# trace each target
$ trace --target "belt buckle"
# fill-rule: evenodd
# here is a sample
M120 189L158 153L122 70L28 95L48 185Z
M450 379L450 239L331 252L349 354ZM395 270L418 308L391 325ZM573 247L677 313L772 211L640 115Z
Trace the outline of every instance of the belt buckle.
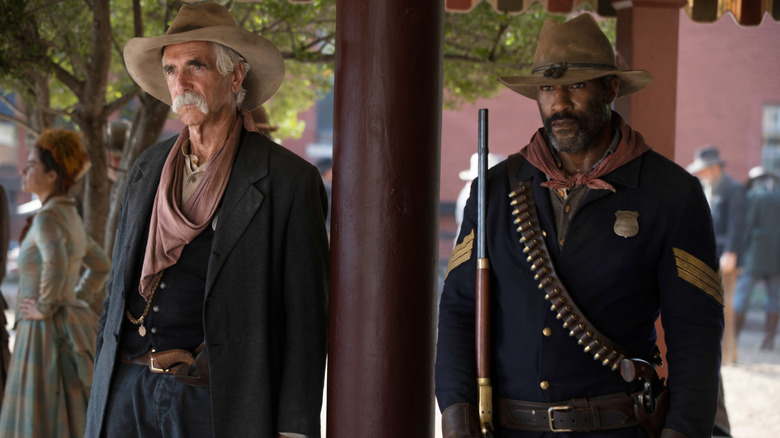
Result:
M152 372L159 373L166 373L170 370L166 369L165 369L155 366L154 356L155 350L151 348L150 356L149 354L150 360L149 367Z
M567 405L561 405L549 407L547 411L548 413L548 423L549 427L552 432L570 432L577 431L574 429L565 429L561 428L556 430L553 419L553 415L555 411L565 411L574 410L573 406Z

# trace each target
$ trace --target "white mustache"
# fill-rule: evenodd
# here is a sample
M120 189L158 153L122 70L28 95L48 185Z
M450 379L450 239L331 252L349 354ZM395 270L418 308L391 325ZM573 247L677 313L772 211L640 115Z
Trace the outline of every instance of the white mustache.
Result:
M177 113L180 108L187 105L193 105L197 106L200 111L204 114L208 114L209 110L204 97L198 93L192 92L185 92L185 93L178 95L174 100L171 107L173 112Z

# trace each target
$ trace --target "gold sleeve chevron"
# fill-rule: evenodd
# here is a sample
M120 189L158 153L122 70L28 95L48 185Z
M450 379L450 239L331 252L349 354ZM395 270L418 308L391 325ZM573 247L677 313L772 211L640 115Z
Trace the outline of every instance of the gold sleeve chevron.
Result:
M447 270L445 276L445 280L451 271L458 266L470 259L474 241L475 232L472 229L471 233L464 237L462 241L454 247L453 251L449 260Z
M692 284L714 298L722 307L724 298L720 276L716 272L705 263L689 253L678 248L673 248L678 275L682 279Z

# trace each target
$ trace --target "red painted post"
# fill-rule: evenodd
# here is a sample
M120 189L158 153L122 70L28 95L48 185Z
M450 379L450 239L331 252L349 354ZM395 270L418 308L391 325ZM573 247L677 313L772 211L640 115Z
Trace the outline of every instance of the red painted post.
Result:
M331 290L326 436L336 438L431 437L434 425L433 368L437 296L438 223L444 0L338 0L334 124L334 168L331 240Z

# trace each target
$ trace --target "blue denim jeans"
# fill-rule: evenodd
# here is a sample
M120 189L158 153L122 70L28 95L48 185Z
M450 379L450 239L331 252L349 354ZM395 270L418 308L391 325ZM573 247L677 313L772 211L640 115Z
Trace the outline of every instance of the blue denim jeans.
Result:
M210 387L195 387L174 381L172 375L154 373L147 367L135 364L119 362L115 369L105 417L104 436L112 438L134 437L157 438L188 438L213 437L210 392Z
M735 312L746 312L754 286L760 282L764 282L766 287L767 297L765 310L768 312L776 312L780 311L780 274L775 274L771 275L765 274L743 274L738 277L734 301L734 308Z

